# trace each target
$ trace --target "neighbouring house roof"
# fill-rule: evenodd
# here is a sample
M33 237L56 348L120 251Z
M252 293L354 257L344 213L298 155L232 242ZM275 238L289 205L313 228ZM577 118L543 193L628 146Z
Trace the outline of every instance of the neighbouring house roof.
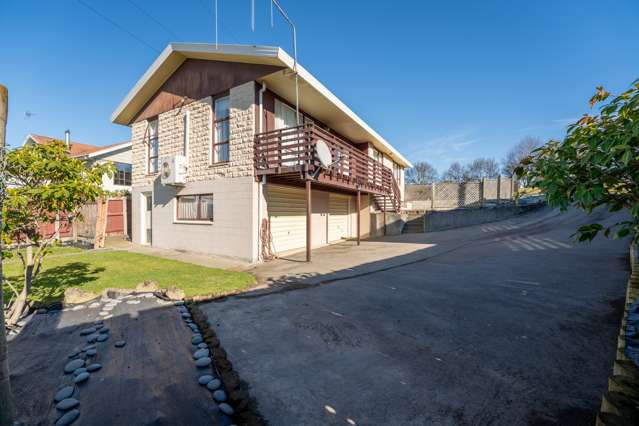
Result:
M75 158L80 157L93 158L97 156L105 154L124 148L131 146L131 142L127 141L104 146L98 146L80 143L78 142L70 141L69 156ZM31 143L42 144L44 145L52 143L56 141L64 141L58 138L54 138L47 136L39 135L31 133L25 139L23 145Z
M137 114L186 59L202 59L278 66L285 69L258 78L257 82L266 84L269 89L291 102L295 101L295 64L293 58L279 47L238 45L220 45L197 43L170 43L143 75L112 114L111 119L115 124L130 125ZM412 167L411 163L388 142L298 63L297 68L299 83L299 92L300 108L351 140L360 143L369 142L404 167Z

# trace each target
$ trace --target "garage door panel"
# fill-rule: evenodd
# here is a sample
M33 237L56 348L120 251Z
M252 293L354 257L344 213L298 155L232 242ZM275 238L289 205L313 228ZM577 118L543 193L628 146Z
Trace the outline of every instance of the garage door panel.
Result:
M330 194L329 203L329 209L328 232L329 242L337 241L341 239L348 238L349 234L349 227L348 229L349 221L349 200L348 196L336 194Z
M267 202L272 242L272 247L277 254L285 251L304 247L306 242L306 203L304 190L298 188L272 185L267 185Z

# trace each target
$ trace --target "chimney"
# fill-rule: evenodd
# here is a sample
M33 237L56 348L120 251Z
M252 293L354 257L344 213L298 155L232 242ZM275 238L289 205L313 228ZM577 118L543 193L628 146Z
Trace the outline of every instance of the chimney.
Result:
M64 133L65 133L65 143L67 150L70 148L70 130L66 129Z

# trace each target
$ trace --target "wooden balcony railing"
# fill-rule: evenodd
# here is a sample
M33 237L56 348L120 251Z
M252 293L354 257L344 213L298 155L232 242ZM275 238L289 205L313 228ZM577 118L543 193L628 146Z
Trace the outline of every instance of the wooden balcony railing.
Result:
M341 185L384 196L390 197L393 205L399 208L400 192L391 170L380 162L375 160L351 144L312 123L262 133L255 135L255 163L256 175L288 174L298 172L322 177L325 182L333 181ZM320 140L324 141L330 149L334 164L320 171L320 164L315 153L315 145Z

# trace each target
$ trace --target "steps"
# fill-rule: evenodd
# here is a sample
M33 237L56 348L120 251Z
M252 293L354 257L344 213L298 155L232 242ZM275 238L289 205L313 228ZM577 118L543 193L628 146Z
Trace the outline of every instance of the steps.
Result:
M378 194L373 194L373 198L377 205L380 210L380 211L391 212L397 212L396 208L393 203L391 198L387 196Z

